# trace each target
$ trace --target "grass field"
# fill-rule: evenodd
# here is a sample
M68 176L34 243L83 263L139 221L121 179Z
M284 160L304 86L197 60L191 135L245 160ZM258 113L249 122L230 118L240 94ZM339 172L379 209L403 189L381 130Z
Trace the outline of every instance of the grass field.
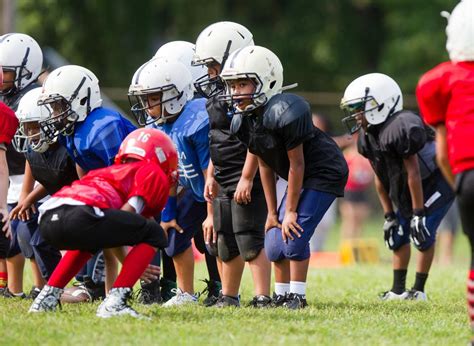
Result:
M39 315L28 315L27 310L31 302L0 299L0 325L2 345L61 345L65 344L148 345L305 345L465 345L470 338L465 303L465 281L468 262L466 238L459 234L456 243L456 258L453 266L445 267L433 266L426 289L430 302L382 302L377 299L377 294L390 288L391 280L390 252L383 247L380 240L381 263L374 265L356 265L333 269L311 269L309 274L308 297L310 308L300 311L286 311L282 309L256 310L251 308L229 309L220 310L198 306L175 309L165 309L158 306L149 307L133 304L138 311L151 316L151 321L135 320L131 318L119 318L108 320L101 320L95 317L96 304L66 305L61 312ZM253 294L250 273L246 269L241 294L244 302L249 301ZM329 250L337 248L337 231L333 230L328 243ZM379 238L378 225L373 223L368 229L367 234ZM196 278L205 278L205 268L203 264L198 264ZM407 284L412 286L414 278L414 268L410 266ZM25 288L30 286L31 278L27 272ZM199 282L197 289L202 289L204 284Z

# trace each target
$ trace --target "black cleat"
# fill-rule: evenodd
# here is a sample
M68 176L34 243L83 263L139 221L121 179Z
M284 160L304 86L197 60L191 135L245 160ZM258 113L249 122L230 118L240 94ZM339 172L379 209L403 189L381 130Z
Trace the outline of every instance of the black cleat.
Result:
M93 301L101 299L105 299L106 296L105 291L105 282L101 282L95 283L92 278L88 276L84 276L82 286L86 288L90 295Z
M257 308L269 308L273 306L273 300L269 296L263 295L255 295L249 305L252 307Z
M25 299L27 298L26 294L22 292L19 294L15 294L11 292L8 288L6 288L3 290L2 297L7 298L12 298Z
M157 279L150 282L151 283L146 283L142 281L140 282L141 288L138 292L138 302L142 304L148 305L155 304L159 304L163 301L160 290L160 281L161 280Z
M240 307L240 302L238 298L236 297L229 296L223 295L221 294L218 298L216 303L213 306L217 308L232 307Z
M160 280L160 292L162 300L162 304L166 302L176 295L177 284L176 282L162 277Z
M33 286L29 293L26 297L26 299L30 299L33 300L38 296L41 291L41 289L35 286Z
M288 294L281 295L277 294L274 291L272 299L272 305L275 307L282 307L285 302L286 302L288 298Z
M290 293L288 296L286 301L283 305L285 308L293 310L302 309L308 306L306 299L306 297L307 296L294 293Z
M204 306L208 307L212 306L216 304L221 293L222 287L222 283L214 280L210 280L204 279L206 280L201 280L207 284L207 287L200 293L203 294L207 291L207 296L204 300L203 302Z

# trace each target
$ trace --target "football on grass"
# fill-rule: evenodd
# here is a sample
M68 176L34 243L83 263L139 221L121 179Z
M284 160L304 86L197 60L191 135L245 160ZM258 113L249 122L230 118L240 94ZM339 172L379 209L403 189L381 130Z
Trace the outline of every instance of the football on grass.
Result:
M62 304L63 303L77 303L88 302L92 301L91 297L88 291L83 287L70 287L65 289L60 299Z

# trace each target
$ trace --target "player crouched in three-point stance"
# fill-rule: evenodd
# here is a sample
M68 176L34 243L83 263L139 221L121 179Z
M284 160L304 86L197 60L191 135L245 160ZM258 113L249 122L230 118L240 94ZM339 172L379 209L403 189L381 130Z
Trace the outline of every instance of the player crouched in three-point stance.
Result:
M343 120L352 134L361 129L361 133L358 138L358 151L369 160L376 174L375 183L377 192L385 214L385 222L383 227L385 243L389 249L393 251L393 287L381 295L382 300L406 299L427 300L424 288L433 259L437 228L453 201L454 195L451 189L442 176L435 162L435 146L432 133L424 124L419 115L403 109L403 97L398 84L389 76L379 73L372 73L360 77L351 82L346 89L340 107L349 114ZM415 282L412 290L406 291L405 287L408 263L410 259L410 237L420 254L417 260Z
M43 289L30 307L30 312L38 312L55 310L64 287L92 256L99 249L130 245L134 246L124 260L122 269L107 297L98 308L97 316L104 318L119 315L129 315L136 317L141 316L127 304L127 299L131 296L132 288L154 256L158 248L167 247L167 237L161 226L152 219L148 219L161 211L166 203L171 185L177 178L177 154L171 139L163 132L153 129L139 129L129 134L121 145L113 165L109 167L92 171L71 185L60 190L40 208L41 217L40 230L45 240L59 249L68 250Z
M225 64L221 76L226 83L226 94L217 97L229 102L234 113L230 128L242 142L246 143L250 152L258 156L260 173L268 210L266 225L265 250L268 257L275 265L276 294L274 303L290 309L297 309L306 307L306 281L310 254L309 241L321 219L336 197L342 196L347 179L348 169L341 151L330 137L313 126L310 108L307 102L300 97L292 94L281 94L283 79L283 68L277 56L268 49L257 46L248 46L231 54ZM275 173L288 181L288 189L278 209L276 200Z

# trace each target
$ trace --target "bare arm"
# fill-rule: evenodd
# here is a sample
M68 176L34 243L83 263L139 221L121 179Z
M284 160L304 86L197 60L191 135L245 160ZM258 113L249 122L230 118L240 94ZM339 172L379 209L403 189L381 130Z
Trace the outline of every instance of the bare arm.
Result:
M404 165L406 169L408 178L408 186L410 191L410 195L412 200L412 210L424 210L423 199L423 191L421 178L419 165L417 155L412 155L405 159L404 160Z
M303 150L303 145L301 144L293 149L288 151L288 155L290 163L290 166L288 180L288 188L286 204L286 212L296 212L303 183L303 181L305 166Z
M276 181L274 172L262 159L258 158L258 161L261 179L267 205L268 213L270 215L275 215L277 218L277 208L276 185Z
M86 173L88 172L83 169L77 164L76 163L76 168L77 174L80 180L84 175L88 174Z
M253 181L258 168L258 159L256 155L247 152L246 158L242 172L241 177L239 181L234 194L234 198L237 203L242 204L246 204L251 202L251 193L253 185Z
M455 180L449 163L448 152L447 140L446 135L446 128L444 124L441 124L436 127L436 160L439 167L446 180L451 186L454 190L454 182Z
M382 183L379 178L375 174L375 185L376 191L383 209L385 215L386 214L391 213L395 210L393 210L393 205L391 200Z

